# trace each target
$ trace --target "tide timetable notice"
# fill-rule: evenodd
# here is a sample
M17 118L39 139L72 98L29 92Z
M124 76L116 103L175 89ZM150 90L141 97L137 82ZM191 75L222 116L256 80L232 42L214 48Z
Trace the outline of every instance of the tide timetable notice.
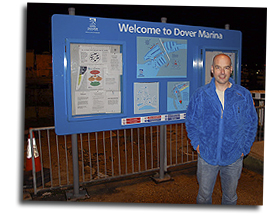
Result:
M228 30L172 24L92 17L65 15L52 15L52 39L53 73L55 130L58 135L92 132L181 123L185 123L185 115L192 93L199 87L209 80L209 62L214 54L221 52L230 54L233 58L234 70L233 79L240 84L241 42L241 32Z

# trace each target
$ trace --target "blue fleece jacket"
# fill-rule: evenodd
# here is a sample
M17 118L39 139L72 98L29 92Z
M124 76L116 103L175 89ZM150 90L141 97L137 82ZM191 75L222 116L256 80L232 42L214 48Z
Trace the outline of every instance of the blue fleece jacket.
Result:
M224 110L216 92L215 79L214 77L210 83L197 89L192 96L187 109L186 118L186 128L189 138L194 149L196 149L199 144L200 155L208 164L225 166L233 163L242 156L242 152L245 156L249 153L256 136L258 120L252 97L250 92L242 86L238 85L230 78L232 86L224 91Z

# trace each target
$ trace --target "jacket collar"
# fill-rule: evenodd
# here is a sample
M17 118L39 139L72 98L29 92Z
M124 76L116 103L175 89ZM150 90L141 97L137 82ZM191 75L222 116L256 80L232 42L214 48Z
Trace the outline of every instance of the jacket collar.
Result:
M219 111L221 106L222 109L221 102L219 100L217 93L216 94L215 78L213 77L210 83L206 85L206 89L205 90L206 93L209 97L209 102L210 100L213 104L214 108L215 108ZM229 89L234 89L235 82L234 81L231 77L229 80L229 82L233 84L232 85ZM218 103L220 104L217 104Z
M215 82L215 78L213 77L210 83L206 85L207 87L205 91L210 95L213 95L213 92L217 91L216 90ZM235 84L235 81L231 78L229 78L229 82L233 85L229 88L233 88Z

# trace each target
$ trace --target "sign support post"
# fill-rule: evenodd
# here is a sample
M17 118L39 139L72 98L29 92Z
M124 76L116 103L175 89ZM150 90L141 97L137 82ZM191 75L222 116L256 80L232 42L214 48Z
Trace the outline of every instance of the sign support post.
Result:
M72 152L73 170L73 193L74 197L78 197L79 195L79 176L78 169L79 171L78 156L77 139L77 134L73 134L71 135L72 143Z
M153 177L151 178L157 183L159 183L173 180L166 172L165 174L165 170L167 170L167 168L165 163L166 159L165 161L166 151L165 153L166 147L166 125L160 125L160 167L159 174L157 174Z
M71 135L72 147L72 153L73 171L73 190L66 191L66 196L67 200L82 198L88 195L85 189L80 191L79 186L79 172L78 153L78 149L77 138L77 134L73 134ZM69 8L69 15L75 15L75 8Z
M80 190L79 187L79 170L78 155L77 138L77 134L73 134L71 135L72 147L72 155L73 173L73 190L70 190L66 191L66 196L67 200L71 200L81 198L88 196L86 190Z

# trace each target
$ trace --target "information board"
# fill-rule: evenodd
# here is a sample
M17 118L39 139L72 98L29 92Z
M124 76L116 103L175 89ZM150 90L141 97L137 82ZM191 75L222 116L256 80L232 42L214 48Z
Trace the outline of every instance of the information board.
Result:
M211 77L207 72L214 54L220 52L226 52L232 57L234 69L233 79L240 85L241 59L241 32L230 30L171 24L91 17L67 15L53 15L52 20L53 79L55 128L58 135L81 133L170 124L185 122L185 113L192 93L199 87L208 82Z
M80 44L70 43L70 57L71 79L72 110L72 116L81 115L87 115L107 113L121 113L121 79L123 62L122 61L121 45L97 44Z

